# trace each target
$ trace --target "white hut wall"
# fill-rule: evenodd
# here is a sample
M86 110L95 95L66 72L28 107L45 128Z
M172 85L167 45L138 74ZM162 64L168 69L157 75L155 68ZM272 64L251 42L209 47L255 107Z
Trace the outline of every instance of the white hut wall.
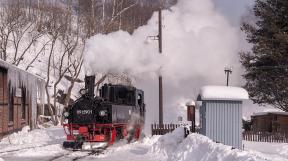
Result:
M237 148L241 149L242 147L242 137L241 132L242 122L241 117L242 119L242 102L240 101L219 101L221 100L212 101L208 100L210 101L204 101L201 113L203 121L202 122L206 125L201 125L203 126L201 131L200 131L202 134L207 136L216 142L219 142Z

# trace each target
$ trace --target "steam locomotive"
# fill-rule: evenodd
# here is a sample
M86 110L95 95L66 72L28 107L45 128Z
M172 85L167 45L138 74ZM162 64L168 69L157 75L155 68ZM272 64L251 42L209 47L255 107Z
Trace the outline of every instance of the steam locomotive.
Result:
M64 124L64 130L67 136L67 140L63 144L64 148L82 149L84 144L94 145L98 146L99 143L103 143L107 146L114 144L117 140L126 139L130 142L131 140L140 138L142 128L144 124L145 112L144 95L143 91L130 86L105 84L99 91L99 97L95 97L94 93L95 83L95 76L85 76L85 88L80 91L82 96L76 100L74 104L69 107L67 111L63 113L68 123Z

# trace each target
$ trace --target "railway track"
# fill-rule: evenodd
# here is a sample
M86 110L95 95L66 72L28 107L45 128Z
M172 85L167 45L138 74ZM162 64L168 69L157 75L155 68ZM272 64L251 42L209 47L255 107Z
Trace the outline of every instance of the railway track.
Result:
M89 156L98 155L103 154L103 153L107 148L108 147L105 147L101 148L95 149L91 151L92 150L77 150L69 151L66 153L61 154L53 157L46 161L56 161L62 159L60 158L65 158L70 160L73 161L77 161ZM0 151L0 154L8 154L26 150L39 148L44 147L55 145L59 145L59 143L57 144L50 144L37 146L25 147L25 148L9 150L5 151ZM79 153L79 155L75 156L72 155L76 153Z
M12 153L20 151L25 150L31 149L44 147L53 145L57 145L60 143L57 143L53 144L49 144L37 146L26 147L24 148L15 149L4 151L0 151L0 154L8 153Z
M105 148L101 148L95 149L91 151L87 150L86 151L80 150L77 151L77 150L62 154L49 159L48 161L56 161L62 159L60 158L65 158L70 160L73 161L77 161L90 156L103 154L103 153L107 148L106 146ZM77 156L74 156L72 155L78 152L82 152Z
M94 155L99 155L104 153L102 152L104 152L106 148L104 149L100 149L94 150L87 155L85 156L79 156L72 159L72 161L77 161L86 157Z

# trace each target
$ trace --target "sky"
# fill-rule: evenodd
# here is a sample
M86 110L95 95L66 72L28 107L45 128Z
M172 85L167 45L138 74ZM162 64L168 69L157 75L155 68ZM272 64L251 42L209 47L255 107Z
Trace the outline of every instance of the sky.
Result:
M232 25L238 26L240 25L241 17L247 10L247 9L252 7L254 2L254 0L213 0L214 3L217 10L219 11L227 17Z

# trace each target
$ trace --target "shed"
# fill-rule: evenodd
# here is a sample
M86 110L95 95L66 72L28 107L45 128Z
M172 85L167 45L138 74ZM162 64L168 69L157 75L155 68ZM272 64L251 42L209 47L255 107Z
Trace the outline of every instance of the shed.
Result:
M251 121L252 125L251 130L257 132L288 132L288 112L260 112L258 113L254 113L251 117Z
M200 133L210 138L216 142L218 142L240 149L242 148L242 101L248 98L248 93L245 89L237 87L223 86L203 86L197 99L200 110Z
M45 81L41 78L19 68L4 61L0 60L0 138L5 135L23 129L21 128L28 125L32 128L35 128L37 119L37 105L43 104L44 94L44 89Z

